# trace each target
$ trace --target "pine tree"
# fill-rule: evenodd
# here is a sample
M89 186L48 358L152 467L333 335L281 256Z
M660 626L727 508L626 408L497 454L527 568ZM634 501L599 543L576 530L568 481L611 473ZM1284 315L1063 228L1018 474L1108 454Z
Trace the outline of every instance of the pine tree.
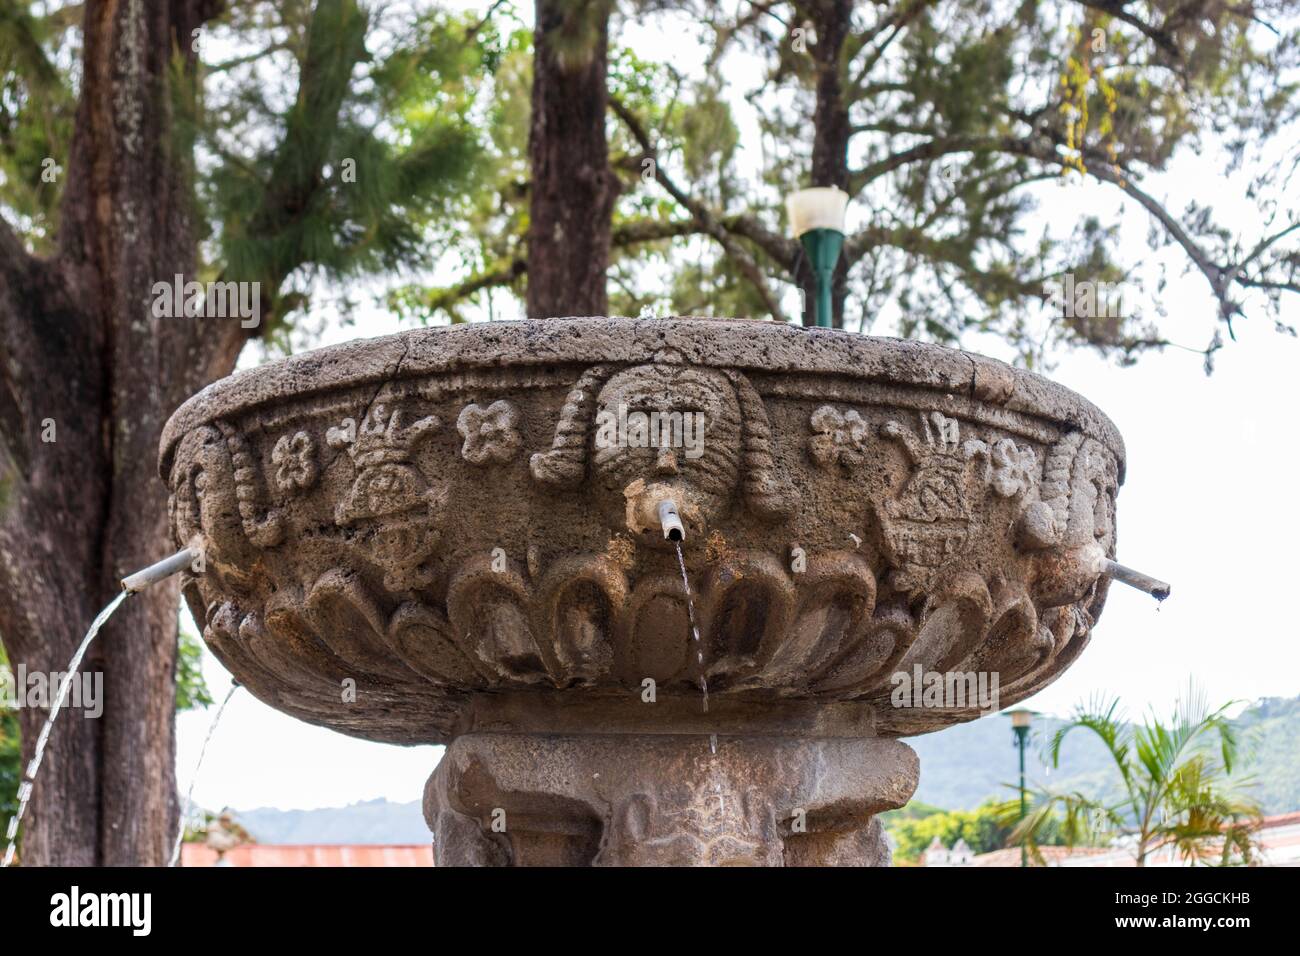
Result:
M128 573L170 552L165 490L156 473L157 440L166 417L189 395L230 371L248 342L282 342L310 304L311 284L421 264L473 179L482 145L472 114L494 52L479 19L430 9L407 21L395 12L371 14L355 0L224 3L219 0L79 4L45 13L46 4L0 0L0 459L0 632L11 660L31 671L62 671L90 619ZM173 766L173 719L177 657L177 584L175 579L136 596L109 624L85 666L104 673L107 707L99 721L61 720L51 739L23 837L24 861L35 864L162 864L168 859L178 817ZM176 276L259 284L260 320L160 318L150 306L154 284ZM43 714L29 709L20 713L24 758L29 758ZM235 53L215 62L207 48Z

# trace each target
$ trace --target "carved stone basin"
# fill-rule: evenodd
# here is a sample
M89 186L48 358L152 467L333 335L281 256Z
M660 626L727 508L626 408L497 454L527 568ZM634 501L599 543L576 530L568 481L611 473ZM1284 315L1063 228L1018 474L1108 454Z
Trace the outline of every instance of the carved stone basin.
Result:
M211 650L256 697L296 717L371 740L452 743L425 797L440 862L878 862L887 858L873 814L906 801L916 783L915 755L892 738L978 717L988 700L896 691L929 673L994 677L995 707L1019 701L1054 679L1083 650L1106 595L1099 559L1114 552L1114 496L1123 477L1123 443L1111 422L1087 401L1042 378L978 356L918 343L745 321L592 318L482 324L412 332L315 351L230 377L193 396L167 423L160 454L177 542L202 548L204 573L187 577L183 592ZM687 584L662 526L664 502L681 516Z

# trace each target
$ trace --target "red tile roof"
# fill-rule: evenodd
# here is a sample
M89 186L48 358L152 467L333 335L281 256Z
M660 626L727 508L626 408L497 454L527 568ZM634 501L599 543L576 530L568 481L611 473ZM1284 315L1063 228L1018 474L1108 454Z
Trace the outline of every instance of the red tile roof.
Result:
M1056 866L1065 858L1105 854L1111 852L1108 848L1090 847L1039 846L1039 850L1044 863L1039 865L1031 856L1028 861L1030 866L1037 866L1041 865ZM971 858L969 866L984 867L1019 867L1021 863L1021 853L1019 847L1010 847L977 855Z
M224 854L224 864L236 867L433 867L432 844L404 845L279 845L245 844L233 848ZM217 864L218 856L216 851L201 843L188 843L183 846L182 866L211 866Z

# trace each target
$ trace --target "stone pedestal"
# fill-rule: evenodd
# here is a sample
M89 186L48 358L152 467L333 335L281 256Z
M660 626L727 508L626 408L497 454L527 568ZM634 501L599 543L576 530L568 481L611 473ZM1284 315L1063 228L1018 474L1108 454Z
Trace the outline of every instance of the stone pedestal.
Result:
M433 832L436 862L441 866L652 865L888 865L891 857L876 813L906 804L918 781L918 761L912 749L894 739L792 738L640 734L562 735L471 733L454 740L425 788L425 815Z

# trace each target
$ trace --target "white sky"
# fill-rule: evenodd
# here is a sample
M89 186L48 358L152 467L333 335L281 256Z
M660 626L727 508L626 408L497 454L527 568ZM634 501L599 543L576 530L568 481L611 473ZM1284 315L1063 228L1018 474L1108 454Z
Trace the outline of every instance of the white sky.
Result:
M1121 696L1132 713L1153 706L1165 712L1193 675L1214 703L1300 694L1300 625L1286 608L1285 595L1296 582L1300 508L1296 505L1300 342L1275 332L1259 309L1237 324L1238 341L1219 351L1215 375L1204 376L1200 354L1174 349L1145 357L1135 368L1118 368L1089 353L1059 354L1050 377L1088 397L1114 420L1128 445L1128 477L1118 499L1119 560L1173 584L1173 596L1161 606L1137 591L1115 585L1088 650L1060 680L1027 703L1039 710L1061 713L1098 691ZM402 802L418 799L442 748L403 748L360 741L295 721L240 691L231 702L209 748L194 794L201 806L309 808L383 797ZM1245 193L1241 181L1224 181L1211 139L1205 149L1177 160L1170 172L1143 185L1178 211L1192 198L1211 203L1229 225L1256 229L1258 216L1247 204L1223 205ZM1066 230L1081 214L1111 210L1124 217L1122 246L1134 259L1144 255L1147 218L1128 205L1122 212L1113 188L1091 185L1035 187L1041 204L1027 232L1058 222ZM1166 335L1201 348L1213 330L1214 307L1200 274L1181 275L1181 258L1174 252L1163 301L1167 308ZM184 793L216 707L178 718L177 780ZM680 55L681 35L662 24L649 23L623 34L642 56ZM326 327L320 344L398 331L397 321L377 308L365 308L355 328ZM224 696L230 676L205 652L204 672L215 699ZM978 342L979 349L1002 358L996 342ZM1300 303L1291 303L1288 321L1300 324ZM754 128L742 117L742 134L752 138Z

